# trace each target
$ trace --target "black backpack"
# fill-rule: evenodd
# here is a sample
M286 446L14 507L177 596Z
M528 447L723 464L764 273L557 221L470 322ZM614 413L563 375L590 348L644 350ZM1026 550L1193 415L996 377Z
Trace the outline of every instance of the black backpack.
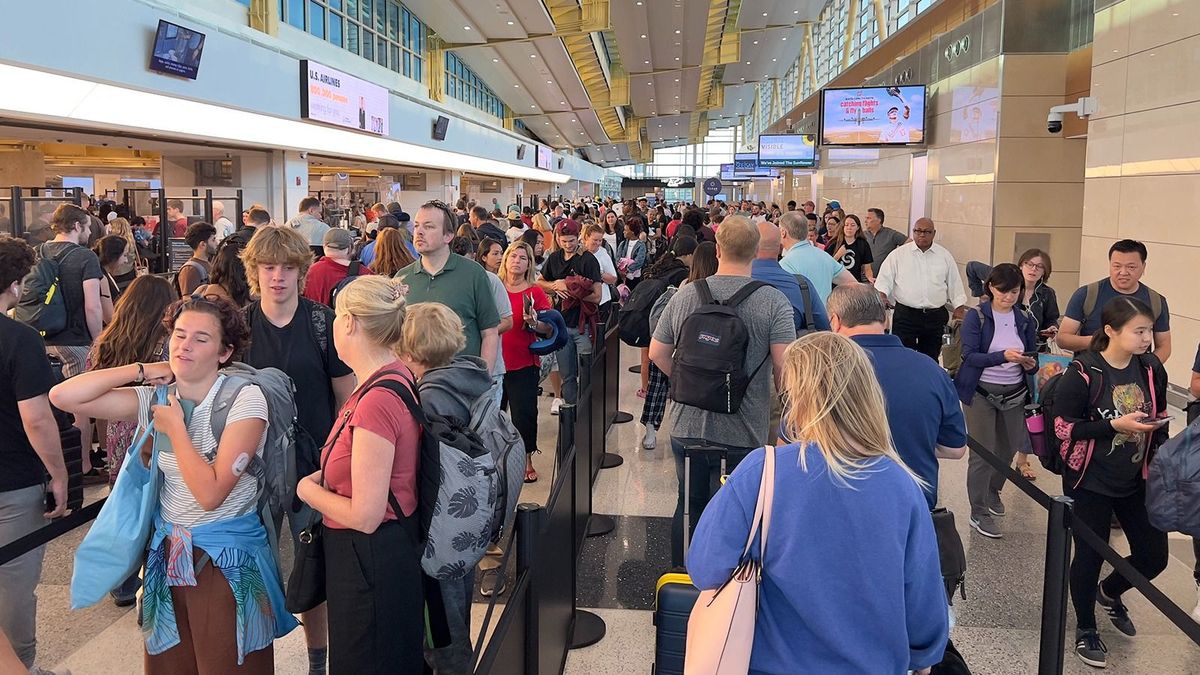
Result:
M1039 389L1039 401L1044 419L1044 442L1045 454L1038 457L1045 469L1059 475L1063 475L1064 461L1061 450L1061 443L1055 433L1053 412L1058 385L1067 371L1065 370L1048 379ZM1073 368L1082 376L1089 388L1088 400L1090 406L1094 405L1103 389L1103 379L1100 373L1089 374L1086 366L1078 357L1071 361L1068 367Z
M34 328L44 337L49 337L65 331L68 327L68 312L64 296L61 289L61 264L76 250L88 250L78 245L68 246L56 256L49 257L44 254L44 243L38 250L39 260L23 280L23 288L21 297L13 311L13 318Z
M333 288L330 293L328 304L329 308L335 308L337 294L356 278L361 275L362 263L358 260L354 260L349 264L347 276L338 282Z
M758 281L750 281L725 302L715 301L705 279L694 281L701 303L683 322L679 334L676 338L669 392L671 399L679 403L718 413L731 414L738 412L749 384L769 357L769 352L749 375L743 366L749 345L749 332L744 322L735 311L739 304L766 284Z
M635 286L626 303L621 307L618 322L618 334L622 342L633 347L648 347L650 343L650 314L655 303L666 291L668 284L665 279L650 278L643 280Z
M795 277L800 289L804 308L804 328L796 332L798 338L809 333L818 331L815 327L815 321L812 309L812 290L807 280L803 275L797 274Z

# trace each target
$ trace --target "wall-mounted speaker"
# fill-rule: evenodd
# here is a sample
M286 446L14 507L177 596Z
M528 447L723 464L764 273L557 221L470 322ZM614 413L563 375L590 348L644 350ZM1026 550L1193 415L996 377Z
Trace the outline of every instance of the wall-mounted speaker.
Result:
M441 115L440 114L434 122L432 136L435 141L444 141L446 137L449 122L449 118Z

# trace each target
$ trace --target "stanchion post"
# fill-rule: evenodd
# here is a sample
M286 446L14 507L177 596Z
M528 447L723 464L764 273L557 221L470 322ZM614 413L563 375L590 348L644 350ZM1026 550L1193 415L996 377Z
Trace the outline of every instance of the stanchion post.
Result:
M1064 667L1064 645L1066 641L1067 621L1068 575L1071 553L1071 522L1072 500L1065 496L1057 496L1052 500L1048 515L1045 563L1038 671L1039 675L1062 675Z
M536 504L518 504L515 526L519 534L516 538L516 564L517 573L514 578L519 577L521 570L529 569L531 581L535 576L537 555L536 541L544 513L544 508ZM525 618L525 673L536 673L539 660L539 617L538 604L539 600L537 584L529 583L527 587L527 594Z

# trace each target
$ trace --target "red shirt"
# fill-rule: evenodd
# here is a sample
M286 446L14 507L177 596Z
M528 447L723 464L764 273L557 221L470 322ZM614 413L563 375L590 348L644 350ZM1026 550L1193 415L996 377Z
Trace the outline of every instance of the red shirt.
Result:
M532 295L534 310L539 311L551 309L551 304L543 290L535 285L520 293L508 292L513 314L514 325L512 329L502 334L502 347L505 369L509 372L540 365L540 358L529 351L529 345L541 338L532 332L525 329L524 322L524 296Z
M350 418L329 451L324 473L325 484L332 492L345 497L352 497L351 459L353 431L357 428L365 429L385 439L396 448L392 467L390 488L406 516L412 516L417 506L417 474L419 451L420 428L399 396L388 389L374 387L364 394L361 386L351 396L340 412L330 436L337 434L343 415L349 414ZM402 373L411 378L413 374L398 360L380 369ZM348 529L325 515L324 522L327 527ZM396 515L389 504L385 512L384 520L397 520ZM401 375L386 375L385 379L398 381L408 387Z
M333 288L349 274L349 267L327 257L323 257L311 266L307 275L303 296L315 302L328 305ZM359 275L369 275L374 273L366 266L360 264Z

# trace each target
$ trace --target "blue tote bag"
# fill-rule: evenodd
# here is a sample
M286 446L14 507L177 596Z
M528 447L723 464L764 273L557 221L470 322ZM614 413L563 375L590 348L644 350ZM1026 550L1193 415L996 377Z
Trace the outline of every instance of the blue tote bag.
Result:
M152 529L162 480L158 467L158 457L162 448L151 421L130 447L112 491L93 524L76 551L71 586L71 609L81 609L94 605L140 568ZM141 464L140 449L149 438L155 439L148 468ZM156 404L165 404L167 387L161 386L156 389Z

